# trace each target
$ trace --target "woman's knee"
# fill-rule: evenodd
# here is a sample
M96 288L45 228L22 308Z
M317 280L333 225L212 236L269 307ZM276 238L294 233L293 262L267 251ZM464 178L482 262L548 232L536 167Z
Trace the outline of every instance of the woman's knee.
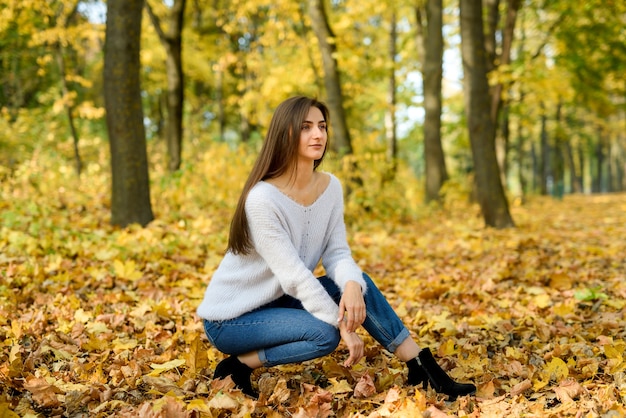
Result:
M338 329L328 324L323 323L323 325L317 328L315 332L315 337L313 340L318 348L318 352L322 355L326 355L332 353L338 347L340 340L340 335Z

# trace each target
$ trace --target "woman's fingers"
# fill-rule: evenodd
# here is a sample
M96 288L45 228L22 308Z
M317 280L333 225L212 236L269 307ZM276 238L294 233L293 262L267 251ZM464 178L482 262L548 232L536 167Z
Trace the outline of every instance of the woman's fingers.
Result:
M364 321L366 317L366 308L363 297L360 290L352 289L350 291L346 291L341 298L339 306L340 312L340 320L342 319L346 321L349 330L352 331L356 330Z
M349 331L355 331L364 321L366 317L365 307L352 307L351 309L347 309L346 312L345 317L347 317L347 323Z
M349 367L355 364L363 357L364 353L364 343L361 339L357 334L353 332L349 332L347 336L344 339L349 351L349 356L344 363L344 367Z

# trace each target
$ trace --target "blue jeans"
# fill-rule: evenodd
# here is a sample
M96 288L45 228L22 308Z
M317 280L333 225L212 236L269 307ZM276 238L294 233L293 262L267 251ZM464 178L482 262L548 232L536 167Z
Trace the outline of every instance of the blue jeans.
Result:
M258 352L260 360L265 367L300 362L324 356L334 351L339 344L340 336L338 329L316 318L304 309L299 301L292 297L285 295L275 301L233 319L222 321L204 321L205 332L210 342L221 352L232 355L239 355L254 351ZM362 326L370 335L386 349L393 353L402 342L411 335L387 301L368 275L362 274L368 286L364 297L366 308L366 318ZM331 297L339 304L342 292L328 276L318 278Z

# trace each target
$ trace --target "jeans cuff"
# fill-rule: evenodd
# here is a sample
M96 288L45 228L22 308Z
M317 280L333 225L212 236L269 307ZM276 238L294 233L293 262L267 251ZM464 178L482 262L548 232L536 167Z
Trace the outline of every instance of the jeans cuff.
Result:
M265 367L267 360L266 356L265 351L264 349L259 349L258 351L257 349L257 354L262 365Z
M401 344L405 340L410 337L410 334L407 328L403 328L401 332L398 335L386 348L389 352L394 353Z

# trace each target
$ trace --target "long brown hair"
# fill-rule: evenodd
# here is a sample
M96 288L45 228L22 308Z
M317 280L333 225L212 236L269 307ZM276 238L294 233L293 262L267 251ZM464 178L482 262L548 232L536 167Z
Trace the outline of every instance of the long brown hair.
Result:
M245 203L250 190L260 181L278 177L290 169L295 171L299 146L301 127L311 107L315 106L319 109L328 125L329 121L329 112L327 106L316 99L302 96L296 96L283 101L276 109L272 117L263 145L241 193L230 227L228 246L227 250L237 254L248 254L253 246L251 240L248 222L245 210ZM324 157L326 149L322 157L314 162L314 170L320 165Z

